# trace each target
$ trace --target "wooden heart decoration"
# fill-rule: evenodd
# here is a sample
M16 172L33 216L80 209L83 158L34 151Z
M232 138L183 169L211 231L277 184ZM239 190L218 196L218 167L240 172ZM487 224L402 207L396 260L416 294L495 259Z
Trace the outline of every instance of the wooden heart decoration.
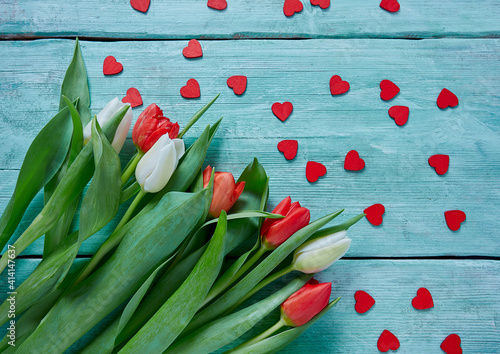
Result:
M325 175L327 171L326 167L322 164L317 162L312 161L308 161L306 167L306 177L308 181L312 183L316 182L319 178Z
M365 161L359 157L359 153L355 150L350 150L347 154L345 158L344 165L344 169L351 171L357 171L362 170L365 166Z
M287 160L291 160L295 158L297 153L298 147L298 141L296 140L283 140L279 142L277 146L278 150L284 154L284 156Z
M200 45L199 41L195 39L191 39L188 43L188 45L183 49L182 53L184 57L189 58L195 58L202 57L203 54L201 45Z
M138 11L146 13L150 5L150 0L130 0L130 3L133 8Z
M234 93L237 95L241 95L245 92L247 85L247 77L245 76L231 76L231 77L227 79L227 83L228 87L233 89Z
M377 346L380 352L385 352L392 350L394 351L400 348L400 343L397 337L391 332L387 330L384 330L380 336L377 343Z
M226 0L208 0L207 5L209 7L218 10L223 10L227 7L227 3Z
M459 103L459 101L456 95L452 92L445 88L440 92L440 93L437 99L437 104L440 109L444 109L448 107L456 107Z
M277 102L274 102L272 106L272 111L275 116L279 119L284 122L289 116L292 112L293 111L293 107L292 103L288 102L281 103Z
M375 301L372 296L367 293L367 292L360 290L359 290L354 294L355 302L356 300L355 307L355 311L359 313L365 313L372 308L375 303Z
M335 75L331 77L330 82L330 90L332 95L338 95L346 93L350 89L350 85L347 81L343 81L340 76L336 75Z
M448 171L449 165L449 156L447 155L441 154L437 154L430 157L429 156L428 162L431 167L433 167L438 175L443 175Z
M434 306L433 299L428 289L424 288L421 288L417 290L417 294L412 300L412 305L415 309L419 310L423 310L432 308Z
M295 13L300 12L303 10L303 5L301 1L299 0L285 0L284 6L283 7L283 11L285 15L285 16L290 17L294 15Z
M393 99L400 91L399 87L391 81L386 79L381 81L379 86L381 90L380 95L381 99L387 101Z
M130 103L131 107L135 107L139 106L143 104L142 98L140 93L137 89L132 87L127 90L126 95L122 100L123 103Z
M121 63L117 62L114 56L107 56L104 61L103 64L103 74L106 75L114 75L119 73L123 70L123 66Z
M366 215L367 220L373 225L375 226L379 226L383 221L383 215L385 212L385 207L381 204L375 204L365 209L364 212Z
M459 210L450 210L444 212L446 223L450 230L455 231L459 230L461 226L461 223L465 221L466 219L466 215L463 211Z
M383 9L387 11L392 13L396 12L400 10L400 5L397 0L382 0L379 6Z
M200 91L200 87L198 82L194 79L190 79L186 82L188 83L180 89L180 93L182 97L187 98L199 98L201 94Z
M398 126L402 126L406 124L408 120L409 114L409 107L405 106L394 106L390 108L388 112L389 116L395 120L395 122Z
M450 354L462 354L461 341L461 339L459 335L455 334L449 334L443 341L440 346L440 347L445 353Z
M323 9L327 9L330 5L330 0L310 0L311 5L316 6L318 6Z

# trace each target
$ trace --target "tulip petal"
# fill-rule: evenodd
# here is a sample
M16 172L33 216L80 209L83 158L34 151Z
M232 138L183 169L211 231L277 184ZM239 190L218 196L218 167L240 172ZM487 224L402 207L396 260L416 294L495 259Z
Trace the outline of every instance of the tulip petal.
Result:
M294 269L307 274L316 273L328 268L345 254L349 249L351 242L350 238L345 237L334 244L307 252L299 252L294 258Z
M172 139L172 140L174 143L176 154L177 163L179 162L180 158L184 155L185 151L185 147L184 140L182 139Z
M146 180L144 186L144 190L149 193L155 193L161 190L165 186L172 175L177 165L176 152L175 147L167 135L163 135L169 139L170 143L162 147L160 151L160 154L157 158L157 162L156 167L151 174Z
M272 248L276 248L288 239L292 235L299 230L308 224L310 220L310 211L306 208L300 207L287 214L285 218L279 220L272 225L265 236L264 242Z
M140 186L144 189L145 182L148 177L152 174L156 167L158 163L158 156L163 145L166 143L167 139L170 140L168 136L164 136L157 141L153 146L143 157L139 162L136 168L136 173L135 171L136 178Z
M307 283L300 289L289 297L281 306L282 317L289 326L297 327L305 324L325 308L328 304L331 293L331 287L332 283L313 284Z
M301 253L308 252L324 248L329 246L338 242L342 239L346 237L347 232L348 231L344 230L321 238L311 240L303 244L297 251L297 255Z
M130 107L122 120L119 125L116 131L111 145L118 154L120 152L126 140L131 124L133 117L132 109Z
M290 208L291 203L291 199L289 195L288 197L284 198L273 210L272 213L277 214L279 214L285 216ZM265 234L274 223L277 220L271 219L266 219L263 223L261 229L261 236Z
M203 172L203 188L205 188L207 187L212 174L212 167L209 165L208 165Z

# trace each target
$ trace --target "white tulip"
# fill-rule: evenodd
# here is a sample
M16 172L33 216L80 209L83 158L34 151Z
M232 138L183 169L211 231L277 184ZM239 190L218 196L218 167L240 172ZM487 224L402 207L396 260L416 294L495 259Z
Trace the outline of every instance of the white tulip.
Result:
M138 164L135 173L137 181L145 193L155 193L161 190L167 183L175 170L180 159L185 151L184 141L181 139L170 139L167 133L158 139L151 149L147 151Z
M319 272L327 268L344 255L348 250L352 240L346 236L346 231L341 231L336 233L309 241L297 248L294 254L293 266L294 270L298 270L304 273L310 274Z
M112 146L118 154L120 152L123 146L129 131L133 117L132 110L129 104L122 103L119 99L115 97L104 107L102 111L97 114L97 119L101 127L121 109L125 106L129 106L129 108L126 113L122 120L118 126L116 131L112 142ZM83 135L85 144L91 139L91 121L84 129Z

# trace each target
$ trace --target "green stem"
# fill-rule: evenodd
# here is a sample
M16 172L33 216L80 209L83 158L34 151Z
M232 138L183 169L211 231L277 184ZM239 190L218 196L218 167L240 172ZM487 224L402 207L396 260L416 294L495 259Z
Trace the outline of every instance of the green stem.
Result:
M265 331L253 338L243 343L229 351L226 353L231 353L232 351L240 349L244 347L249 346L262 340L267 338L276 332L283 327L287 325L281 317L280 320L275 324Z
M294 270L293 265L289 265L289 266L274 274L263 280L258 284L248 293L242 298L234 305L225 312L225 314L229 314L257 292L269 284L281 277L289 273Z
M201 308L206 305L231 285L253 265L257 262L268 249L262 244L257 251L249 260L245 262L237 272L226 285L217 289L212 289L216 291L210 291L200 307Z
M144 197L146 193L142 189L137 195L127 210L125 214L113 232L105 242L101 246L96 253L92 258L89 263L81 273L78 278L75 282L74 285L78 284L80 282L90 275L91 273L105 256L120 243L124 235L124 234L119 232L122 227L129 221L135 209L143 197Z
M246 261L234 276L228 284L228 286L233 283L239 278L246 272L261 258L264 253L268 251L268 250L263 243L261 245L255 254L247 261Z
M136 154L135 154L125 168L122 174L121 178L122 186L127 182L135 171L136 168L138 163L143 156L144 156L144 152L140 151L142 150L137 150Z

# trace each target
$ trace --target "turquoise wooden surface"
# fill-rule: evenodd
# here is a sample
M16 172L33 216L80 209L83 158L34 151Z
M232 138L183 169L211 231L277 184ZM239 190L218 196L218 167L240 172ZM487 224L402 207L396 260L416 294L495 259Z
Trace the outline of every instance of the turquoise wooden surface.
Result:
M194 111L220 91L220 99L186 138L191 143L204 126L224 115L223 124L207 156L207 162L236 175L257 155L271 177L270 208L288 194L310 209L314 218L339 208L346 208L342 221L376 202L386 206L383 225L375 228L364 219L349 232L353 242L347 258L319 276L320 280L334 282L334 296L343 296L335 309L283 352L288 353L377 353L376 340L384 328L393 331L402 343L398 353L442 353L438 345L449 333L459 333L465 353L500 353L500 334L498 328L500 279L498 230L500 226L500 124L498 119L500 103L500 29L498 1L401 1L401 11L392 15L378 8L379 1L334 1L327 11L304 2L304 11L288 19L282 13L282 1L229 1L227 10L220 12L207 8L205 1L153 2L147 15L132 10L128 1L0 1L0 131L5 138L0 140L0 212L6 207L27 147L38 131L57 110L60 85L72 53L73 41L47 38L80 36L91 40L81 42L89 77L93 113L98 112L113 96L123 97L130 86L140 89L145 105L134 109L135 118L149 104L156 101L170 118L183 125ZM26 258L18 260L17 279L20 283L35 267L43 250L43 239L25 251ZM436 306L427 312L412 309L411 300L421 285L430 289ZM366 315L359 315L353 310L355 290L367 290L378 302ZM341 164L348 150L357 149L366 162L366 169L360 173L345 172ZM468 218L457 233L447 229L442 212L449 209L464 209ZM448 174L439 177L427 163L427 158L434 153L449 153L451 160ZM444 86L456 93L460 100L459 107L442 111L436 107L436 97ZM329 172L315 184L305 181L305 165L308 159L324 163ZM287 162L275 147L279 141L290 137L299 141L299 152L295 160ZM407 125L398 128L386 113L391 105L408 105L411 113ZM380 100L378 84L383 79L392 79L402 91L391 103ZM349 81L352 89L346 95L331 97L327 83L334 73ZM202 38L203 59L185 60L181 53L189 38ZM271 112L271 103L289 100L294 104L294 112L285 123L278 121ZM248 89L242 97L235 96L225 83L229 75L248 75ZM185 100L178 91L191 76L200 82L202 99ZM104 77L101 64L107 55L114 55L125 67L118 76ZM113 224L82 245L81 256L93 254ZM43 199L38 195L20 227L25 228L40 209ZM134 151L129 139L121 155L124 163ZM89 340L92 334L70 350L75 352ZM0 289L5 289L5 275L0 276ZM259 296L267 295L278 283L264 290ZM426 38L420 41L400 40L406 38ZM314 38L309 40L285 40L292 38ZM133 41L129 39L155 39L150 41Z
M380 0L332 0L329 8L324 10L310 4L309 0L302 0L304 10L290 18L284 17L282 0L227 0L228 6L223 12L208 8L204 0L164 1L152 1L147 15L133 10L127 0L88 0L79 2L59 0L48 1L38 0L0 0L0 34L11 38L41 36L81 36L103 38L155 38L162 39L197 38L201 36L205 38L288 38L292 37L307 38L333 37L338 38L372 37L379 38L423 38L448 36L471 37L496 37L500 31L499 4L497 0L479 0L472 2L465 0L400 0L401 8L398 13L388 13L379 7Z
M328 211L346 207L346 216L353 216L374 203L382 203L387 208L383 227L374 227L364 220L355 228L354 241L349 256L417 256L468 255L499 256L500 250L496 230L500 229L499 183L494 173L500 168L500 149L498 111L500 78L499 41L495 39L450 39L419 41L359 40L245 41L201 41L206 54L202 60L188 61L180 54L187 41L145 42L81 42L88 71L94 113L114 96L123 97L128 87L135 86L142 94L144 105L135 109L135 116L150 103L157 102L169 117L179 120L181 126L199 106L220 92L222 96L188 136L196 136L206 124L224 115L224 121L206 160L218 169L239 173L256 155L270 174L270 204L275 205L288 194L311 209L314 219ZM2 185L0 191L0 203L4 209L14 187L16 172L29 143L57 107L57 98L65 67L70 59L72 42L67 40L43 40L28 42L1 42L0 47L6 58L1 78L5 92L0 111L0 128L11 138L0 141ZM445 225L443 211L457 208L466 211L467 219L459 232L451 232ZM344 154L355 148L366 161L366 169L358 174L343 170ZM456 109L440 110L436 105L436 98L443 86L458 94L461 103ZM385 78L393 79L401 88L399 96L389 103L380 100L378 83ZM434 153L448 153L451 159L450 169L445 176L438 176L426 161ZM305 166L308 159L326 164L328 174L311 185L305 178ZM294 161L286 161L275 145L285 137L299 140L299 153ZM329 77L337 73L352 84L350 92L343 96L332 97L328 87ZM398 127L388 115L387 109L394 104L408 105L411 110L409 121L404 127ZM126 69L117 77L103 77L102 62L107 54L114 54ZM235 73L248 75L248 89L242 97L235 96L224 81ZM185 100L178 91L192 76L200 82L202 97L198 100ZM279 121L271 112L272 102L291 100L295 110L286 122ZM106 229L83 245L82 253L93 253L110 229ZM43 246L41 239L25 254L40 254ZM131 157L133 145L128 141L124 157Z

